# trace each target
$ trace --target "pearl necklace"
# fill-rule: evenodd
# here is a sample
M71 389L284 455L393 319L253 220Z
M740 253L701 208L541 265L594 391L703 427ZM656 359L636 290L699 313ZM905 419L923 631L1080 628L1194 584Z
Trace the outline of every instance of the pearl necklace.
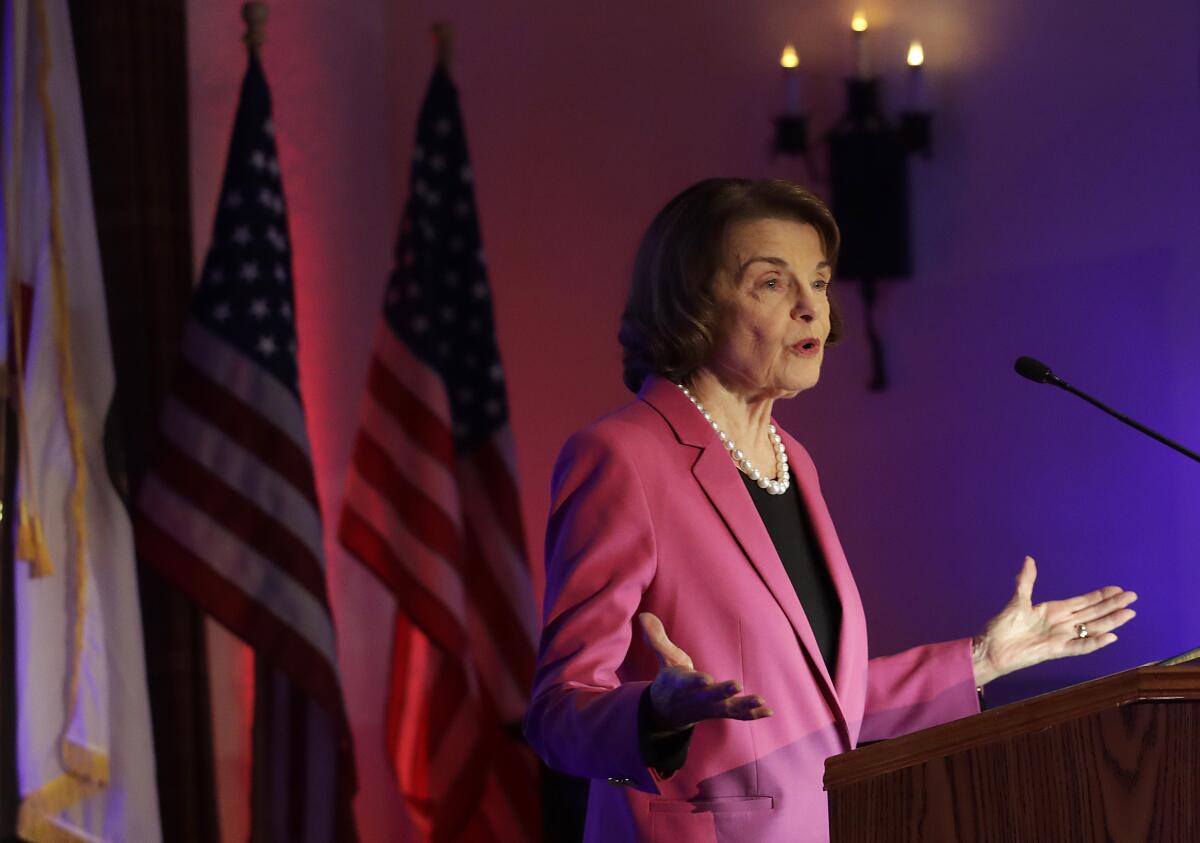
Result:
M688 389L681 384L675 384L693 404L711 426L739 469L757 483L759 487L774 495L784 494L790 486L790 473L784 444L774 425L768 424L769 437L775 449L778 469L778 479L772 480L765 477L759 469L755 468L752 462L743 451L737 448L734 442L720 427L711 415Z

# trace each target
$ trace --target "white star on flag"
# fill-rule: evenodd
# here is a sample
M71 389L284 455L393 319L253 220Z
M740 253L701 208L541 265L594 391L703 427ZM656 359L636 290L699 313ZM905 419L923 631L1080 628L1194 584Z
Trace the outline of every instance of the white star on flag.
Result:
M285 236L275 227L272 226L267 228L266 237L277 250L284 251L287 245Z

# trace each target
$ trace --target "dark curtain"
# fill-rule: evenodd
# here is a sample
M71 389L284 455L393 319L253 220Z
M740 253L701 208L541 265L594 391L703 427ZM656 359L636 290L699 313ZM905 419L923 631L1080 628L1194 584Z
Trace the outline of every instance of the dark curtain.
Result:
M120 491L131 501L154 448L157 420L169 381L191 290L192 269L188 139L188 83L185 0L70 0L101 254L116 375L116 397L106 432L110 469ZM171 843L215 843L219 841L203 616L151 571L139 564L139 583L163 835Z

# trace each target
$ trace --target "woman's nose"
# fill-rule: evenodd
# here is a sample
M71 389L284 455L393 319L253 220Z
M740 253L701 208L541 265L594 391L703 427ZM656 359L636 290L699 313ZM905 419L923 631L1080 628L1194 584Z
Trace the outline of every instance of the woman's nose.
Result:
M815 307L811 297L804 292L800 292L793 306L792 313L792 318L808 323L813 321L815 317Z

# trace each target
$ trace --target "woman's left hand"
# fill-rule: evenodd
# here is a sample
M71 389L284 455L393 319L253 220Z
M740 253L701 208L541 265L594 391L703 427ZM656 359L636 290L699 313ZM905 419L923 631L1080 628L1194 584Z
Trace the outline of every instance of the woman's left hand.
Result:
M1090 653L1115 642L1118 638L1112 631L1130 621L1137 614L1127 607L1138 598L1136 594L1116 586L1110 586L1068 599L1032 604L1032 593L1037 571L1033 558L1026 555L1023 567L1017 577L1015 594L1003 610L988 622L983 633L973 640L973 656L976 684L980 686L1003 675L1053 659Z

